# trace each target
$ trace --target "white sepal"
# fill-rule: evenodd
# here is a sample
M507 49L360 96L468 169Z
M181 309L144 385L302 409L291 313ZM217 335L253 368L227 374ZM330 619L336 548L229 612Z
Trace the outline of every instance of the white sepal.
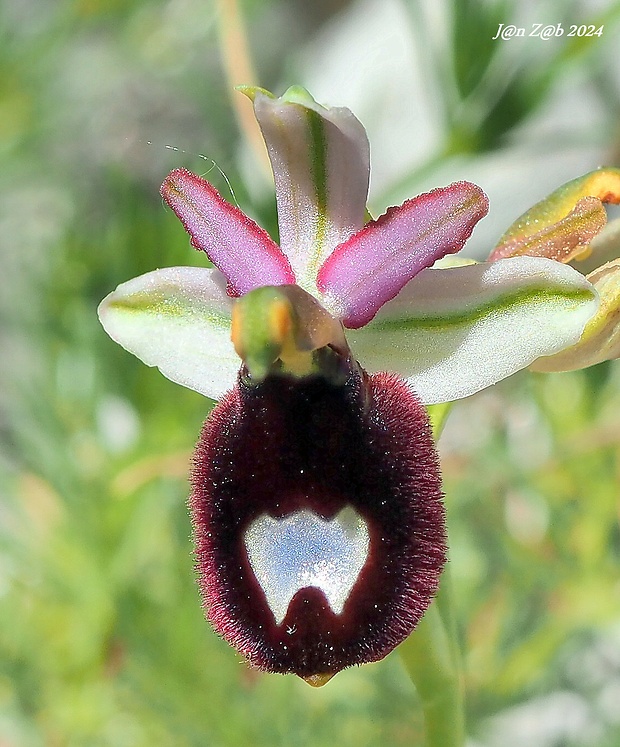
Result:
M390 370L404 377L426 405L463 398L493 384L527 366L541 356L554 354L578 341L586 324L598 308L598 296L593 286L579 273L570 267L545 258L519 257L492 262L445 269L426 269L413 279L396 298L384 306L368 325L346 334L354 354L367 371Z
M169 267L150 272L122 284L102 301L98 309L99 318L109 336L149 366L156 366L169 379L209 397L217 399L233 386L241 363L234 350L230 337L232 300L226 295L224 278L217 270L192 267Z

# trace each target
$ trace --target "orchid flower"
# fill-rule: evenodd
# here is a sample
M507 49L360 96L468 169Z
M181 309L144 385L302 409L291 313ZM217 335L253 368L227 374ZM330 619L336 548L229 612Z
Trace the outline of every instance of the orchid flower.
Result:
M600 298L600 305L595 315L589 320L579 341L565 350L534 362L530 368L539 371L563 371L579 369L604 361L620 357L620 257L620 219L607 225L607 216L603 203L620 204L620 169L601 168L573 180L561 186L518 218L503 235L488 259L493 260L507 257L528 256L547 257L563 263L575 262L577 266L586 259L614 252L617 257L596 268L586 276L596 289Z
M120 285L99 307L101 321L111 338L174 381L219 401L205 424L193 458L191 505L200 585L207 617L217 631L253 665L268 672L294 672L312 684L321 684L345 667L381 659L412 632L435 595L447 552L439 466L425 405L463 398L577 342L599 303L593 286L575 269L548 258L523 256L448 268L432 268L437 261L460 250L487 209L487 198L477 185L461 181L421 195L365 224L370 151L364 128L348 109L322 107L297 86L279 98L259 88L246 88L268 148L275 179L280 245L203 179L181 168L171 172L160 192L183 223L194 247L206 253L216 269L181 267L159 269Z

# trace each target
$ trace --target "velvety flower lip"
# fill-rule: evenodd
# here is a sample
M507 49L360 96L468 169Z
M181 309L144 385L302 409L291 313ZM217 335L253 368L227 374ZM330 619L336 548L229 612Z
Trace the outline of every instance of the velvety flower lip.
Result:
M255 666L266 671L296 674L318 685L344 667L381 659L412 631L434 595L445 559L445 527L438 464L426 411L400 378L382 373L369 378L351 363L345 365L345 382L336 384L323 377L270 377L257 387L241 382L223 398L205 424L194 457L191 501L200 583L207 616L216 630ZM349 506L366 523L371 541L361 571L351 573L351 588L338 614L316 583L293 589L284 619L277 619L277 608L266 600L267 583L253 572L248 553L242 551L247 531L259 517L294 517L301 508L329 521ZM305 538L313 529L306 520L295 537L295 549L284 553L274 538L262 551L275 557L269 570L289 577ZM344 548L318 560L334 572L341 560Z
M263 89L246 87L266 142L274 173L281 246L204 180L184 169L174 169L162 184L162 196L182 221L195 247L206 252L216 268L162 268L122 284L99 304L100 320L111 338L174 381L220 401L205 424L193 460L191 506L199 577L205 612L215 629L254 665L269 672L294 672L312 684L322 684L344 667L380 659L408 636L432 601L445 560L445 526L438 461L424 404L463 398L577 342L599 306L593 285L573 268L545 256L511 256L484 263L438 268L435 261L459 251L488 208L487 198L478 186L463 181L419 195L364 226L369 176L369 146L363 127L347 109L322 107L297 86L278 98ZM563 256L581 252L598 205L584 197L572 215L546 237L551 244L579 224L583 234ZM527 225L507 235L506 246L529 236Z

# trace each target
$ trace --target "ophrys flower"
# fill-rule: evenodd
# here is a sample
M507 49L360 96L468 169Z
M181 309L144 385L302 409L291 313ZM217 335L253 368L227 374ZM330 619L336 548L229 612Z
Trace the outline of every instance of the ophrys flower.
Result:
M156 365L169 378L213 398L223 397L206 422L194 456L191 504L201 589L209 621L254 665L272 672L293 672L318 685L342 668L382 658L413 630L435 593L445 558L445 532L438 463L424 405L466 396L576 342L598 303L591 284L571 268L546 258L523 257L437 270L431 264L460 250L488 206L481 188L464 181L426 193L364 225L369 175L369 148L363 127L347 109L320 107L303 89L292 88L279 99L260 89L247 89L265 138L275 175L280 245L199 177L179 168L162 185L162 196L182 220L195 247L205 251L217 269L181 267L157 270L122 285L102 302L99 314L108 334L149 365Z

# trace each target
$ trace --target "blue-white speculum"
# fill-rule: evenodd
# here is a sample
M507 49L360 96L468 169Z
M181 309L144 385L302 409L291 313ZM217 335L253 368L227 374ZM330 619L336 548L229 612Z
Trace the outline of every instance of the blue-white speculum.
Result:
M324 519L311 509L303 508L276 519L266 512L254 519L245 532L244 543L252 571L259 583L277 625L281 625L287 615L289 606L296 593L308 587L315 587L323 593L330 608L335 614L340 615L368 559L370 539L367 522L348 504L331 519Z
M181 168L172 172L162 184L162 196L182 220L194 246L206 252L216 269L181 267L158 269L120 286L100 304L100 319L110 336L171 379L219 401L205 423L193 457L191 507L199 581L206 614L215 629L253 665L265 671L296 674L319 685L345 667L381 659L410 634L434 597L446 556L444 516L438 462L425 405L465 397L534 362L576 344L599 302L591 284L572 268L544 257L514 256L492 262L437 269L431 267L439 259L460 250L487 208L487 199L478 186L462 181L417 197L364 225L369 173L369 146L362 126L347 109L321 107L302 89L292 88L280 99L261 89L247 89L270 154L275 179L281 245L201 178Z

